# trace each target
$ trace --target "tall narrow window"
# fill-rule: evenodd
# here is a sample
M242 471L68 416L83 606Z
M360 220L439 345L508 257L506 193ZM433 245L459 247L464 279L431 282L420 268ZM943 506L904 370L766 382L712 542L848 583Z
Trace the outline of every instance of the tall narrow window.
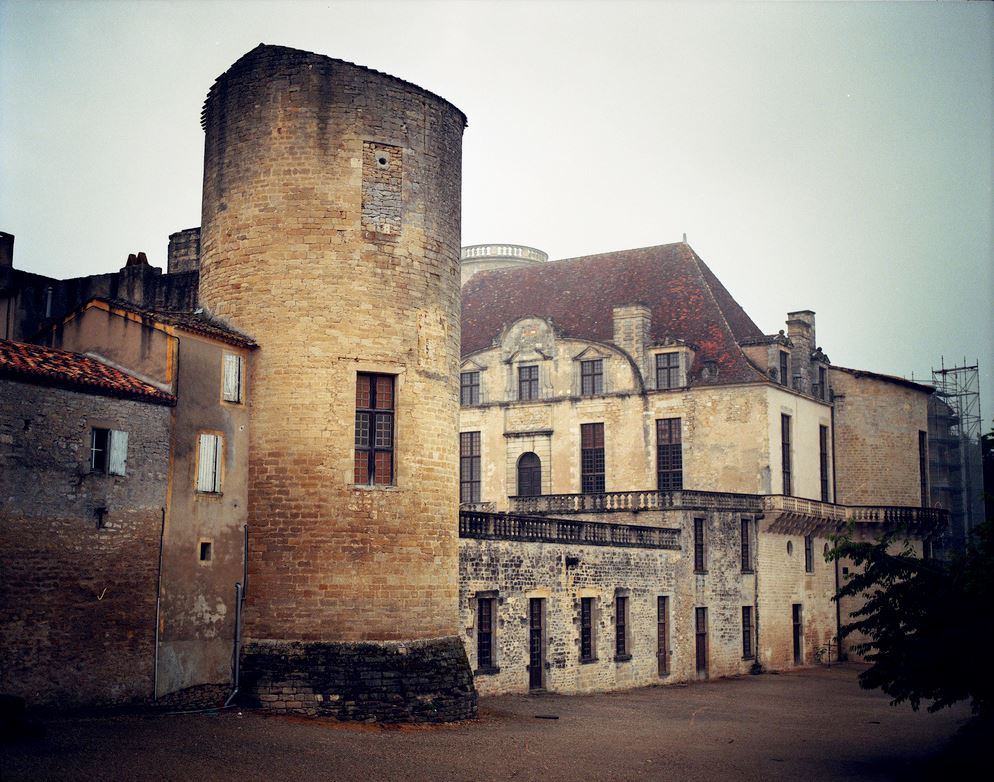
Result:
M680 354L677 352L664 353L656 354L655 362L656 382L656 388L660 390L671 389L680 387Z
M753 644L753 631L752 610L752 606L742 606L742 646L744 659L751 659L754 657Z
M595 360L587 360L581 361L581 394L585 396L588 395L595 395L603 393L603 359L597 359Z
M706 552L705 529L705 520L701 518L694 518L694 567L695 573L706 573Z
M605 487L604 423L581 424L581 493L604 493Z
M782 385L789 386L790 382L789 367L789 354L782 350L779 355L779 364L780 382Z
M227 402L240 403L242 399L242 357L236 354L224 352L223 360L222 399Z
M810 573L814 572L813 535L806 535L804 538L804 545L805 572Z
M518 383L519 393L518 398L522 401L535 400L539 398L539 367L536 365L522 366L518 368Z
M391 485L394 479L394 376L390 375L359 373L357 377L356 404L354 482L358 485Z
M752 520L748 519L741 519L740 551L741 553L741 568L742 572L747 573L753 572L751 539L752 541Z
M657 483L659 491L676 491L682 489L682 445L681 422L680 418L657 419Z
M479 503L481 496L481 449L480 432L462 432L460 436L460 503Z
M819 380L818 382L819 390L818 397L826 401L828 399L827 372L825 367L821 366L818 369L818 373Z
M538 496L542 494L541 475L541 460L533 451L524 454L519 458L517 468L517 496Z
M494 623L494 609L495 599L491 597L481 597L477 599L478 609L477 636L477 646L478 668L482 671L487 671L494 668L493 653Z
M708 632L707 611L707 607L699 607L695 609L695 643L696 671L699 677L706 678L708 674Z
M595 660L594 647L594 634L593 605L594 599L590 597L581 598L580 635L580 663L592 662Z
M781 441L782 463L782 475L783 481L782 494L789 497L792 493L791 448L791 416L782 413L781 418Z
M657 648L658 676L664 676L670 672L668 651L669 619L669 598L665 596L657 596Z
M621 660L630 659L630 655L628 651L627 637L628 611L628 596L618 595L616 598L616 658Z
M792 628L793 656L794 664L799 665L803 663L803 635L802 604L792 604Z
M929 503L928 482L927 436L926 431L919 431L918 436L918 450L919 472L920 485L921 507L928 507Z
M94 472L106 472L107 458L109 446L110 430L101 428L93 428L91 432L90 459L90 469Z
M221 493L221 488L223 449L223 437L215 434L201 433L199 437L198 467L196 488L198 492L213 493Z
M823 425L819 427L819 449L820 471L821 497L822 502L830 502L829 477L829 446L828 427Z
M460 401L461 405L466 406L477 405L480 401L480 371L469 371L460 373Z

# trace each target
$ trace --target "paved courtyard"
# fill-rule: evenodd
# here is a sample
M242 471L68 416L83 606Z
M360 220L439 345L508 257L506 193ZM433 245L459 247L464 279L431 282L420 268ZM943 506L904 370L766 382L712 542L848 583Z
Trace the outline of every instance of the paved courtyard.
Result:
M858 689L854 665L679 686L657 687L619 693L569 697L548 695L484 698L477 721L458 725L382 727L270 716L250 711L178 715L139 715L51 720L45 738L1 744L0 780L19 780L418 780L474 782L478 780L739 780L920 779L963 778L948 766L949 758L962 756L949 742L970 716L966 706L931 714L889 705L886 695Z

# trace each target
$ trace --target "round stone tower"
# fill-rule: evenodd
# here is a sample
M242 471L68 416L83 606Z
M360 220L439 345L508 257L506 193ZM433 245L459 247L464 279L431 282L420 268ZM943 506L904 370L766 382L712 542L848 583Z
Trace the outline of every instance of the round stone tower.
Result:
M244 621L243 688L263 703L342 717L428 720L466 717L476 712L472 676L457 632L459 265L461 144L466 117L449 102L410 83L354 64L284 47L259 45L218 78L206 98L202 120L206 135L201 239L200 302L212 313L254 337L257 342L245 391L250 410L248 587Z

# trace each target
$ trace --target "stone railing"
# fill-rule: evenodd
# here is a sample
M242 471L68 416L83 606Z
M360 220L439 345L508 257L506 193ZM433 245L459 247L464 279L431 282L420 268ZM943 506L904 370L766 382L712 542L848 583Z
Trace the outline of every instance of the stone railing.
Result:
M763 511L763 498L759 495L684 490L671 492L651 491L635 491L580 494L556 494L533 496L515 496L509 498L511 513L534 514L554 513L563 514L588 513L633 512L690 509L705 509L759 512Z
M508 514L461 511L459 518L459 536L465 538L586 545L612 546L680 550L680 529L647 527L633 525L527 516Z
M845 508L847 513L846 517L847 521L917 526L944 526L948 520L948 513L945 509L917 507L879 506L850 506Z
M467 503L461 503L459 507L461 512L476 512L491 513L495 511L495 502L489 502Z
M775 495L762 496L763 506L765 511L783 512L828 520L843 522L847 519L847 507L839 505L796 497Z

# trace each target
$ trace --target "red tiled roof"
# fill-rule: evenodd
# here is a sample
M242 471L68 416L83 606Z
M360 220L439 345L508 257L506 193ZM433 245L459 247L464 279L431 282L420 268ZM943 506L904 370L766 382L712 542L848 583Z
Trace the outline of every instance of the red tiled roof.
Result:
M174 396L136 378L86 355L25 343L14 342L0 339L0 377L54 386L103 395L131 398L158 404L175 404Z
M668 337L693 343L697 351L690 379L692 385L743 382L767 379L748 362L737 341L763 334L693 250L684 243L677 243L476 273L462 289L462 352L463 356L491 347L506 326L523 317L548 317L558 332L566 337L609 342L613 340L612 307L641 303L652 309L651 337L658 342ZM706 380L699 377L703 361L717 361L718 376Z

